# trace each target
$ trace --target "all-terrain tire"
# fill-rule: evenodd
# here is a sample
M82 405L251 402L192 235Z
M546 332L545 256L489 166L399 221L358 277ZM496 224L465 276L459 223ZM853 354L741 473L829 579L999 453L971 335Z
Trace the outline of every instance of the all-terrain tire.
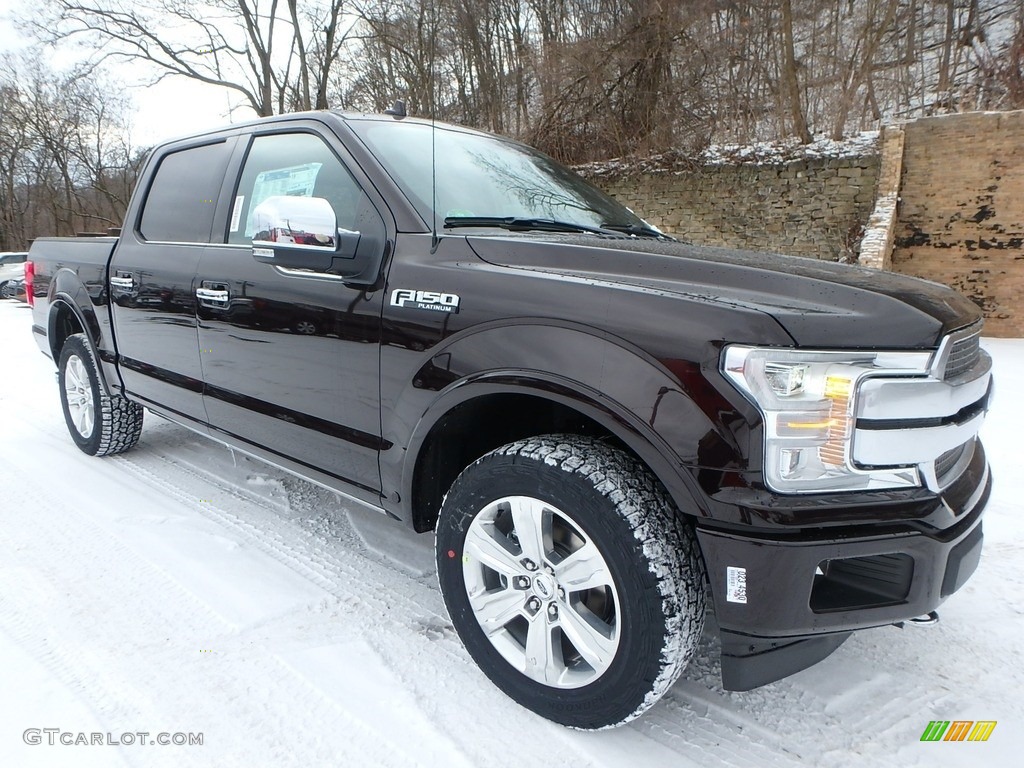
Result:
M705 570L691 526L653 474L633 456L596 440L570 435L549 435L514 442L486 454L463 471L442 502L436 533L438 578L451 621L472 657L491 681L515 701L550 720L581 729L600 729L627 723L656 703L684 670L701 636L705 609ZM525 555L540 552L539 564Z
M141 406L120 395L107 395L100 381L100 371L91 347L84 334L75 334L68 337L62 349L58 365L58 380L64 416L71 436L78 447L88 455L103 456L125 452L135 446L139 439L143 423L144 410Z

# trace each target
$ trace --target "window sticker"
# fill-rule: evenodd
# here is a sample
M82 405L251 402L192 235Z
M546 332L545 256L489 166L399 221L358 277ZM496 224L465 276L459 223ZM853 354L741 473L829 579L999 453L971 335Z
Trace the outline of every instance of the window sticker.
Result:
M234 233L238 231L240 224L240 218L244 203L245 197L240 195L235 198L235 200L230 223L230 232Z
M323 163L307 163L285 168L265 171L258 174L253 185L252 195L249 208L250 214L247 220L245 235L250 238L257 233L253 221L253 213L260 203L271 196L311 196L316 183L317 175Z

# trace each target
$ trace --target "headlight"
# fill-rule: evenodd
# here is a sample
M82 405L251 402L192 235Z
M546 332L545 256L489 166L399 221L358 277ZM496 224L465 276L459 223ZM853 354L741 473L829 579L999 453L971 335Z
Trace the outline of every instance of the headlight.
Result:
M910 487L921 484L917 467L857 467L852 460L852 443L857 410L857 391L863 378L882 375L887 377L922 376L927 375L932 352L865 352L805 351L732 345L726 348L722 357L723 374L756 405L763 415L765 437L764 470L765 482L773 490L784 493L817 493L834 491Z

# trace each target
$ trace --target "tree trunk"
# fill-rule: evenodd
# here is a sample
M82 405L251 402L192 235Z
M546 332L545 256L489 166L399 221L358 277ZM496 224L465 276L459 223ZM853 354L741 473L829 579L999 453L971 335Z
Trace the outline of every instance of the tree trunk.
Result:
M798 80L794 46L793 19L791 0L781 0L783 43L783 70L782 74L783 88L788 106L791 125L793 134L797 136L803 144L811 144L812 138L806 120L801 100Z

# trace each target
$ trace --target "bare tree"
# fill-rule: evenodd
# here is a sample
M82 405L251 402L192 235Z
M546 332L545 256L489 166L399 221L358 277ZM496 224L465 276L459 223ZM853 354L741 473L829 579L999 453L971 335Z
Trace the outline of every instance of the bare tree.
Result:
M1002 46L994 49L984 37L974 37L969 41L974 55L978 62L981 79L979 85L978 106L991 109L1024 109L1024 5L1015 11L1012 21L1014 30L1008 41Z
M135 0L41 0L50 13L36 20L34 29L46 41L77 40L94 52L93 63L112 57L150 65L156 77L173 75L228 88L259 115L340 105L380 111L402 96L413 114L429 115L520 137L571 163L633 153L694 152L713 140L742 142L789 137L807 143L817 134L839 138L895 118L1017 104L1022 43L1011 34L1022 0L477 0L242 0Z
M128 142L127 106L118 95L120 88L111 87L92 72L53 73L37 55L22 61L6 56L0 88L4 98L0 118L0 248L24 247L30 239L44 235L71 235L83 230L95 231L121 225L130 192L143 155Z
M40 40L53 44L73 39L95 53L95 62L111 58L151 65L158 78L175 75L227 89L238 95L257 115L264 116L291 109L308 109L326 106L326 83L344 42L343 0L302 3L301 11L296 0L207 0L199 4L183 0L138 0L130 5L116 0L45 0L46 13L31 23Z
M801 100L794 43L794 28L792 7L790 0L781 0L781 28L783 40L782 71L783 88L789 112L793 133L800 138L801 142L805 144L812 142L811 134L808 128Z

